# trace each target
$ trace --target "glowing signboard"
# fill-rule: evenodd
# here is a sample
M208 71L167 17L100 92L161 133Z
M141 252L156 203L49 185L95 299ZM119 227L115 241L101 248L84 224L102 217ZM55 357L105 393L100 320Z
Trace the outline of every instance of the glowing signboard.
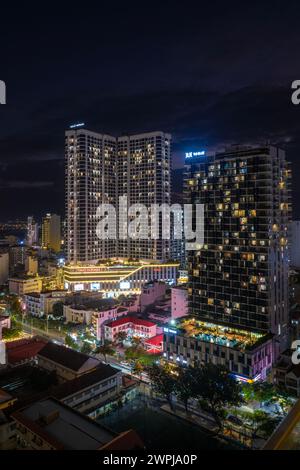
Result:
M128 281L121 281L120 284L120 289L125 290L130 289L130 282Z
M205 156L206 152L203 150L204 151L191 152L187 152L185 155L185 156L187 159L199 156Z
M77 128L82 127L86 124L84 123L78 123L70 125L70 129L74 129Z

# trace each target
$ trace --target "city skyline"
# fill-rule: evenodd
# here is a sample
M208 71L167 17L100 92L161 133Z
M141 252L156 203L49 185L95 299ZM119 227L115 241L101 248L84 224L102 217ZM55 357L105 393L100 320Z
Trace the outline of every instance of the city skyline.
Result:
M203 451L211 450L211 460L228 455L232 464L232 450L242 456L255 455L260 462L265 454L256 450L300 450L300 72L295 50L300 46L299 21L300 1L276 2L264 0L220 2L108 2L76 4L26 3L1 5L0 104L0 447L12 461L36 460L39 452L50 449L49 462L83 457L84 463L136 467L155 464L203 466Z

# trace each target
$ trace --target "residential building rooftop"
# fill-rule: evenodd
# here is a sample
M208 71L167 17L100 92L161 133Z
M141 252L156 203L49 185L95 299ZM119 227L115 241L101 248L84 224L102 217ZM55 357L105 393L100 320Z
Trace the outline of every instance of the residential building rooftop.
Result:
M28 360L35 357L40 351L40 350L44 348L47 342L39 338L34 337L34 338L23 339L10 342L6 342L7 360L8 364L12 364L12 365Z
M36 402L25 408L12 414L13 419L18 423L32 431L33 434L38 436L52 448L56 450L99 450L103 448L128 449L143 446L142 442L138 436L134 431L128 431L119 435L56 400L50 397L44 400Z
M87 388L101 381L112 377L121 372L112 366L100 363L95 369L79 377L72 380L67 381L55 387L52 393L55 398L60 399L64 398L86 388Z
M248 330L243 330L224 325L216 324L205 322L189 317L183 317L177 321L175 325L172 325L171 330L177 331L187 336L193 337L199 340L220 345L244 350L248 349L252 349L262 342L274 337L270 334L265 334L265 335ZM166 329L170 332L170 328Z
M84 354L76 351L70 348L56 344L52 342L49 342L39 351L38 356L45 358L51 361L61 365L67 368L76 372L79 371L86 362L92 359L95 361L95 367L99 365L99 361Z
M129 323L132 323L138 325L149 327L151 327L155 325L156 324L152 322L147 320L135 317L127 316L126 316L110 322L105 325L112 328Z

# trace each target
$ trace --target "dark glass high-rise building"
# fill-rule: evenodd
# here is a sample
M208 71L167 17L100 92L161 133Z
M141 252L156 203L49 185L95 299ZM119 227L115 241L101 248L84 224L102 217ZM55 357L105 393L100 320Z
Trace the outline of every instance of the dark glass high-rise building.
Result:
M287 345L288 333L288 245L287 234L290 215L290 169L283 150L268 145L255 148L251 147L235 147L209 157L191 158L186 160L184 193L186 202L204 204L204 245L200 251L190 253L188 262L189 270L189 294L190 314L203 321L264 334L271 332L274 336L274 356Z

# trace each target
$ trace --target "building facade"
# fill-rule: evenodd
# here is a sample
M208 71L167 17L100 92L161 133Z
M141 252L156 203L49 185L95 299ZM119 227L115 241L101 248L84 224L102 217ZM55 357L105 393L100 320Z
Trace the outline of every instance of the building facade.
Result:
M236 332L245 330L260 335L259 341L270 333L274 335L272 361L285 348L288 341L288 227L290 216L290 169L285 157L285 152L275 147L269 145L258 147L235 147L224 152L205 157L186 159L184 188L185 202L204 205L204 245L197 251L191 251L188 258L189 278L189 313L206 327L211 328L219 326L233 328Z
M67 291L50 291L46 292L32 292L24 294L24 301L25 305L26 313L32 316L42 317L42 316L51 314L53 309L54 305L59 302L63 302L67 294Z
M128 207L137 204L144 204L149 210L152 204L171 204L171 135L163 132L154 132L136 135L119 137L118 140L117 179L118 185L118 197L127 196ZM170 240L162 240L161 236L158 240L151 239L151 234L149 229L148 235L148 239L140 240L127 237L123 240L118 237L118 256L123 257L131 257L140 259L167 260L171 258L170 245ZM119 226L126 223L127 214L119 213Z
M113 342L117 339L118 333L123 332L130 338L134 337L147 338L151 338L157 335L157 328L156 324L147 320L142 319L135 317L123 317L116 320L110 322L104 325L104 336L105 340Z
M28 247L37 246L39 243L39 229L38 225L32 216L29 216L27 220L27 230L26 243Z
M143 312L146 308L148 306L153 304L157 301L163 299L166 293L166 289L167 287L165 283L157 281L153 281L155 282L150 282L144 285L141 293L140 300L141 311Z
M65 184L66 198L66 226L65 241L68 262L90 262L114 256L116 252L114 240L99 240L96 234L96 230L99 219L97 215L97 210L100 204L116 204L116 153L117 143L115 137L92 132L85 129L71 129L66 131L65 142L65 160L66 168L65 172L66 178Z
M68 262L90 263L116 256L143 259L165 260L170 259L170 240L155 240L150 238L150 230L148 239L132 239L127 236L127 226L128 222L127 211L118 210L119 197L126 196L128 207L134 204L143 204L150 208L151 204L170 203L171 182L170 178L171 158L171 136L162 132L155 132L118 138L89 131L83 128L74 128L66 131L65 149L66 175L66 230L65 237ZM98 239L96 231L101 216L96 212L100 204L112 204L116 209L115 229L116 233L115 239ZM126 223L125 235L119 237L120 228L124 227Z
M21 296L28 293L40 293L42 290L42 286L43 282L41 277L30 277L24 276L24 277L17 278L19 277L10 278L9 281L9 293L12 294L16 294Z
M61 250L61 219L59 215L53 214L48 214L43 218L42 225L42 247L53 251L57 253Z
M104 403L116 399L121 392L122 384L122 372L118 369L114 368L109 365L104 364L100 364L96 369L80 377L59 385L55 389L52 395L63 403L82 413L88 414L98 408Z
M114 306L114 307L100 311L94 311L92 317L93 330L98 342L104 338L104 325L109 322L118 318L124 316L128 314L128 308L121 306Z
M177 273L179 265L176 263L160 263L140 262L136 263L117 261L114 263L104 263L100 265L68 265L63 268L64 274L64 284L65 288L73 292L87 291L98 292L102 292L104 297L117 297L122 294L140 294L144 285L150 281L162 281L173 286L176 282Z
M131 430L123 432L119 434L109 430L96 422L64 404L54 398L50 397L44 400L37 401L24 408L13 413L12 416L16 429L17 449L24 450L87 450L91 451L102 450L126 450L130 449L143 448L143 443L137 434Z
M8 280L9 274L9 253L7 252L5 253L0 253L0 285L1 285L5 284Z
M93 358L69 348L50 342L37 353L38 366L49 371L55 371L58 379L61 382L77 378L95 369L100 363L97 359Z
M188 291L187 287L182 285L183 286L178 286L172 287L171 292L171 317L174 319L182 317L188 315Z
M300 221L298 220L296 221L292 221L290 225L290 262L291 266L297 269L300 269Z

